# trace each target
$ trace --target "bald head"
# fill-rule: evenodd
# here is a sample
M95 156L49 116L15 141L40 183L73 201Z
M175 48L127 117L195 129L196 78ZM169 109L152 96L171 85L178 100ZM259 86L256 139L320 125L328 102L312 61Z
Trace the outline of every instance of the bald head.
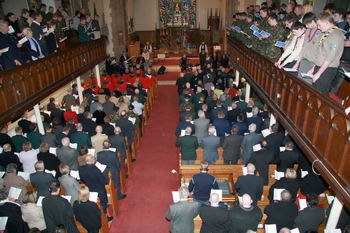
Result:
M251 163L248 163L247 166L247 170L248 174L254 174L255 172L255 165Z
M85 160L86 164L90 165L94 164L95 160L95 157L92 155L87 155L85 158Z
M6 152L11 152L12 149L10 144L4 144L3 147L3 151Z
M281 192L281 201L288 202L291 200L291 195L289 191L287 190L285 190Z
M191 135L192 133L192 128L190 127L186 127L185 131L185 135Z
M283 228L281 228L279 232L280 233L290 233L291 232L289 228L285 227Z
M249 125L249 130L251 133L256 131L256 124L253 123Z
M251 208L253 201L250 196L249 194L244 194L242 197L241 206L244 208Z
M116 128L115 126L114 132L117 136L118 135L121 133L121 129L118 125Z
M96 133L102 133L102 131L103 131L101 126L99 125L98 127L97 125L95 129Z
M63 137L65 138L62 138L61 142L63 146L69 146L70 142L70 139L67 137Z
M219 206L220 198L218 194L216 193L212 193L210 197L210 200L211 206L215 207Z

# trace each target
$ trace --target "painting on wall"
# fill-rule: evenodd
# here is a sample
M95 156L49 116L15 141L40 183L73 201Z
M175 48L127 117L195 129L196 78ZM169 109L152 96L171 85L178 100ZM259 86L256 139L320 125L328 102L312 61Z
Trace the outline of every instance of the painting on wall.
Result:
M159 8L160 24L161 28L170 27L187 27L194 28L196 25L196 5L197 7L196 0L159 0Z

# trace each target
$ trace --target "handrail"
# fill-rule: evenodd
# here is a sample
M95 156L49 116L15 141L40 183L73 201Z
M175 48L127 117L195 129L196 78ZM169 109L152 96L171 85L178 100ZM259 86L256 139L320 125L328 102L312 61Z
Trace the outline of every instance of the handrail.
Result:
M267 103L279 121L286 129L316 168L322 175L334 190L339 194L339 198L350 207L350 166L346 166L350 158L350 117L346 115L342 106L306 83L283 70L279 69L270 61L233 38L228 38L227 48L230 59L243 74L253 89L265 103Z
M101 62L106 58L106 45L105 38L101 38L87 43L80 44L73 48L62 51L31 63L28 63L16 68L5 71L0 74L0 124L3 124L14 119L46 97L78 76L92 68Z

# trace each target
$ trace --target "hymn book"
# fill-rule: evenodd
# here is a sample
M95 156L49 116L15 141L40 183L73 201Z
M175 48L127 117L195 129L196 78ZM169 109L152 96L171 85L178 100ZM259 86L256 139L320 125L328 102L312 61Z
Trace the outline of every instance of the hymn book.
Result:
M265 224L265 233L277 233L277 228L276 224Z
M7 223L8 217L0 217L0 230L2 231L6 229L6 225Z
M16 200L18 199L22 190L18 188L12 187L11 187L9 191L8 197Z
M273 200L276 201L281 201L281 193L286 189L276 189L275 187L274 191Z
M18 172L18 176L20 176L24 178L25 180L29 181L30 177L30 173L24 172Z
M180 201L180 196L178 191L172 191L172 194L173 202L176 203Z
M57 155L57 148L51 147L49 149L49 153L56 155Z
M263 136L264 138L265 136L265 138L271 134L270 130L269 129L265 129L261 131L261 132Z
M285 42L277 41L274 46L281 48L285 47L286 45L286 43Z
M89 201L97 203L98 193L99 192L90 192L89 195Z

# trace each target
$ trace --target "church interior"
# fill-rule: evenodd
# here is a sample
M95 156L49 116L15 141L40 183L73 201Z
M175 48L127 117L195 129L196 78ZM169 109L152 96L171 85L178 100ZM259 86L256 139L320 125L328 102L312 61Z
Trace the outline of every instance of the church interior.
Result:
M44 232L157 233L254 232L279 233L318 232L333 233L350 232L350 55L343 59L350 51L350 1L340 0L175 0L0 0L0 232L8 233ZM301 38L311 40L321 38L313 47L318 51L333 34L342 36L340 54L332 53L338 48L335 43L322 55L338 57L334 67L325 67L325 71L334 72L335 80L325 93L316 85L317 79L308 82L301 78L294 65L283 68L278 58L287 51L289 43L295 43L290 53L294 53ZM68 200L68 207L62 213L73 213L65 221L49 219L47 197L38 194L43 185L35 184L32 178L41 164L45 164L45 172L53 175L53 180L44 184L47 196L58 195ZM86 212L80 216L77 210L87 186L90 191L90 201L96 205L98 224L89 229ZM267 42L276 35L256 39L251 25L257 25L268 33L274 18L285 34L281 41ZM264 180L255 199L251 193L243 193L238 184L241 176L255 176ZM28 205L27 192L35 193L34 204L43 213L40 221L47 225L41 229L37 219L24 220L23 206ZM209 188L207 200L199 200L196 176L203 173L214 178L219 188ZM65 164L69 175L78 185L76 203L60 179ZM47 165L51 161L38 158L46 144L46 153L53 154L57 164L50 170ZM70 166L60 150L65 147L72 149L77 156ZM244 209L242 194L249 196L249 211L245 210L240 219L234 211L238 208ZM92 167L105 179L103 183L95 183L97 175L84 174L83 169ZM317 216L306 216L306 208L317 208L321 211L321 220L317 222ZM304 20L311 12L316 26L314 35ZM344 30L331 17L344 11ZM106 150L114 156L114 164L103 163L102 155ZM283 191L292 196L288 207L277 207L283 201ZM15 177L27 183L10 182L11 165L15 164ZM298 159L287 158L289 165L282 168L282 156L289 152ZM332 26L324 32L318 24L326 18ZM253 208L262 215L254 222L252 214L243 218ZM204 207L224 209L223 215L227 220ZM282 42L283 46L277 48L278 57L270 57L265 54L276 52L275 42ZM38 40L35 28L38 17L42 19ZM283 216L278 220L273 220L272 207ZM199 201L194 216L188 217L190 208ZM55 135L53 145L43 139L49 134ZM324 67L316 61L312 69L317 73ZM81 130L88 137L86 146L78 134ZM315 228L305 228L299 220L310 227L313 218L317 223ZM285 182L292 179L297 187L292 190ZM57 183L58 194L52 194L52 181ZM15 203L16 211L3 207L8 203ZM299 7L303 9L302 15L293 15ZM113 144L114 136L123 138L117 144ZM216 194L220 200L218 206L213 205ZM250 191L254 186L253 182L245 184ZM266 21L262 16L262 11L269 12ZM53 51L49 34L54 34ZM295 217L287 213L295 207ZM36 155L29 162L29 155L32 151ZM215 145L210 141L211 137L219 140ZM298 36L293 31L306 30ZM230 142L229 136L241 141ZM17 50L23 59L15 58ZM24 18L26 26L22 27L20 21ZM256 141L249 138L251 134L256 135ZM18 159L9 161L10 154ZM316 198L316 204L311 204L311 198ZM29 151L24 147L30 143ZM42 38L46 41L44 50ZM254 168L250 175L251 164ZM253 221L253 227L247 227ZM236 153L237 159L231 158Z

